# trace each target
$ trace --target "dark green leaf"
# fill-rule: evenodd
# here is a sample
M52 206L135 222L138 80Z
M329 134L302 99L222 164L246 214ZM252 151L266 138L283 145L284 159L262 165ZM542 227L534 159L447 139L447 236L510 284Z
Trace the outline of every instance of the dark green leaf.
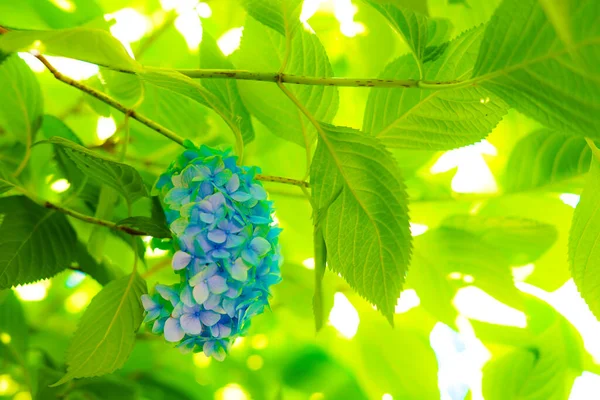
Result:
M28 339L28 329L23 309L19 301L11 290L0 291L0 360L5 359L20 362L26 354Z
M0 289L36 281L42 279L51 277L68 267L74 259L75 255L73 243L77 240L75 233L65 216L54 211L43 208L24 196L0 197L0 213L3 217L0 224Z
M102 263L98 263L88 252L85 245L78 241L76 260L79 270L89 275L99 283L104 286L116 278L114 273Z
M0 64L0 92L2 96L2 105L0 109L0 125L15 139L30 146L33 142L35 134L40 124L43 110L43 98L37 79L26 63L15 54L11 56Z
M138 216L134 217L130 217L117 222L118 226L133 228L144 232L145 235L159 238L171 238L172 235L167 225L163 225L158 223L150 217Z
M94 298L84 314L67 352L66 361L68 367L66 375L54 385L59 385L75 378L90 377L98 376L110 373L123 366L132 351L135 341L135 335L142 321L143 311L141 300L141 295L147 292L146 283L136 272L111 282Z
M130 204L143 197L147 197L148 193L146 187L137 171L131 166L113 161L103 157L77 144L60 137L54 137L49 140L58 149L71 159L75 164L86 176L100 184L105 184L118 191Z
M325 223L323 227L329 264L332 270L341 274L358 293L374 304L392 323L392 315L403 284L411 253L411 238L408 228L407 199L400 173L392 156L376 139L351 129L322 124L319 140L311 168L312 195L315 205L319 209L328 204L341 188L341 194L328 208Z

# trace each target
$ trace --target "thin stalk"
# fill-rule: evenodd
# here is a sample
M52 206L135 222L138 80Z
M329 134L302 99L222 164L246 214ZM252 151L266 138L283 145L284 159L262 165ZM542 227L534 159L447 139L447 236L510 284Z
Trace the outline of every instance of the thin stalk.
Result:
M41 61L48 70L53 74L55 78L90 95L133 118L171 140L183 146L184 139L169 129L127 107L105 94L64 75L54 68L44 56L39 54L35 57Z
M214 69L178 69L176 71L191 78L200 79L229 79L259 81L278 83L277 82L293 84L308 85L350 87L369 87L392 88L408 88L445 89L461 87L461 85L466 86L473 83L466 83L459 81L422 81L414 79L389 79L367 78L323 77L311 77L294 75L275 72L256 72L244 70Z
M283 177L263 175L256 175L256 179L263 181L270 182L274 182L284 184L294 185L303 188L309 188L309 183L303 180L299 180Z

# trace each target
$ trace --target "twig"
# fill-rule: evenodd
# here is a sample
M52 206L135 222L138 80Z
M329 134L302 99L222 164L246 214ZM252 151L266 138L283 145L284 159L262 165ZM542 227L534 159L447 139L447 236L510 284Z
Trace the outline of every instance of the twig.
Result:
M171 140L183 146L184 139L169 129L127 107L105 94L64 75L57 70L51 64L43 55L38 54L34 56L45 65L45 67L53 74L55 78L88 94L94 97L127 115L129 115L133 118Z
M47 201L46 201L41 204L46 208L58 211L62 213L85 222L106 227L113 230L122 231L131 235L140 236L145 236L148 234L144 232L131 227L118 225L113 222L100 219L80 213L78 212Z
M257 174L256 179L263 181L269 182L273 182L285 184L293 185L305 188L309 188L309 183L303 180L299 180L283 177L263 175Z

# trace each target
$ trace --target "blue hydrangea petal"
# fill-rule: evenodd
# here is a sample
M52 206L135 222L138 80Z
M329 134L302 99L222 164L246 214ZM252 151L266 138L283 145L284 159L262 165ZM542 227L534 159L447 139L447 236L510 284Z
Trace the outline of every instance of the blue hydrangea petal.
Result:
M210 231L207 236L209 240L210 240L215 243L220 244L225 243L225 240L226 242L228 236L227 235L224 231L219 229L215 229L215 230Z
M203 281L194 286L193 291L193 296L195 301L199 304L201 304L205 302L208 298L210 293L208 287L207 282Z
M195 305L195 303L193 297L193 289L189 286L190 285L186 283L182 285L182 286L180 294L180 299L182 303L186 306L191 307Z
M181 326L179 318L174 318L170 317L165 323L164 328L164 336L167 341L175 343L180 341L184 337L185 333Z
M227 291L228 288L226 279L223 277L219 275L214 275L207 280L209 289L211 293L216 294L221 294Z
M193 314L185 314L181 316L180 321L181 326L184 332L189 335L199 335L202 331L202 324L198 315Z
M266 255L271 249L271 245L265 238L261 237L256 237L251 241L250 246L255 253L260 257L262 257Z
M192 256L189 253L181 251L177 251L174 255L172 261L172 265L173 269L177 271L185 268L189 265L191 260L192 260Z
M215 311L219 306L221 301L221 297L220 295L211 293L207 299L203 304L204 308L208 310L211 310Z
M240 185L239 176L235 173L229 180L226 184L225 187L228 193L232 193L237 191Z
M201 312L200 313L200 319L202 323L206 326L212 326L216 324L220 319L221 315L215 312L211 311L203 311Z
M157 334L163 334L164 330L165 323L167 320L167 318L162 318L155 321L152 327L152 333Z
M240 281L245 282L248 278L248 268L241 258L238 258L231 267L230 273L232 278L238 281Z
M176 290L175 290L171 287L164 285L160 285L160 284L155 286L155 290L159 293L162 298L168 301L170 301L173 306L175 306L179 303L180 299L179 300L179 295Z

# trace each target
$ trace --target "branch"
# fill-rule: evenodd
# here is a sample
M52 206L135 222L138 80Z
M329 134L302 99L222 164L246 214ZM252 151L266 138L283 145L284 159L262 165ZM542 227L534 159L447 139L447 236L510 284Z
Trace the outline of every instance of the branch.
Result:
M184 139L172 131L167 128L127 107L105 94L64 75L57 70L42 54L35 54L35 57L53 74L55 78L88 94L116 109L133 118L171 140L183 146Z
M106 227L110 229L124 232L131 235L138 236L146 236L146 233L130 227L117 225L116 223L109 221L99 219L88 215L82 214L78 212L47 201L45 201L42 205L46 208L58 211L67 215L85 222Z
M272 182L284 184L294 185L303 188L309 188L309 183L305 181L288 178L284 177L274 176L263 175L257 174L256 179L267 182Z
M368 87L391 88L416 88L437 90L444 89L449 89L472 85L474 82L460 81L424 81L412 79L374 79L370 78L310 77L287 74L275 72L255 72L243 70L215 69L177 69L176 71L191 78L202 79L229 79L259 81L278 83L283 83L307 85L351 87Z

